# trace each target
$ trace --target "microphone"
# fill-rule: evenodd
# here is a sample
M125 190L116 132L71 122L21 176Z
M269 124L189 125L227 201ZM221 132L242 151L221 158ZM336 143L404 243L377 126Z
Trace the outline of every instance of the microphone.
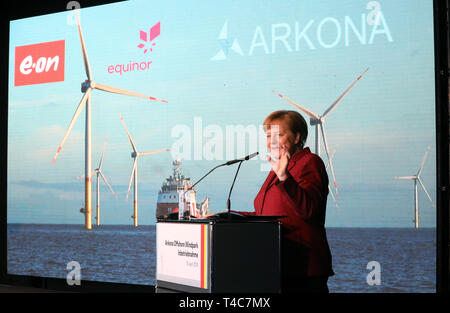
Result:
M227 166L235 163L245 161L250 159L254 157L259 154L259 152L255 152L245 157L229 161L226 162L222 164L218 165L213 168L201 178L194 184L189 188L186 190L190 190L196 185L213 171L218 168L223 166L227 165Z
M233 188L235 181L241 165L243 161L246 161L254 157L259 154L259 152L255 152L245 157L229 161L226 162L216 166L213 168L196 182L187 189L185 190L183 195L185 195L187 191L188 191L192 189L201 181L212 172L219 167L231 165L235 163L240 162L231 187L228 197L227 201L227 205L228 215L231 216L230 209L231 203L230 205L230 200L231 192Z
M241 158L229 161L226 162L225 165L231 165L238 162L242 161L246 161L258 155L259 153L260 152L257 152L253 153L243 158Z

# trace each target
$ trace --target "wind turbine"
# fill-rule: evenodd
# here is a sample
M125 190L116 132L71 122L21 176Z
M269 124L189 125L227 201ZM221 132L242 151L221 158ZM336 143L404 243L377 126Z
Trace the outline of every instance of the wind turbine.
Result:
M95 89L108 92L143 98L155 101L159 101L167 103L167 101L149 96L106 85L96 83L93 78L80 22L79 17L78 10L75 10L75 15L76 17L82 52L85 70L87 76L87 80L81 84L81 90L83 95L63 138L53 159L51 160L53 165L60 152L81 112L86 104L85 137L85 209L85 228L88 230L92 229L92 189L91 185L92 163L92 141L91 118L91 92Z
M117 201L118 197L116 193L113 189L101 170L103 162L104 157L104 153L106 148L107 139L106 138L104 145L100 161L98 168L93 171L93 174L97 174L97 203L96 207L97 211L96 222L98 227L100 224L100 181L99 176L100 176L113 194Z
M419 183L430 201L433 207L435 207L434 203L429 194L425 186L420 178L420 175L424 166L425 162L430 151L430 146L428 146L424 156L422 162L416 175L406 176L396 176L395 179L402 180L413 180L414 182L414 222L415 228L419 228L419 211L418 190L417 183Z
M137 227L138 225L138 162L138 158L141 156L150 155L162 152L167 152L171 149L152 150L154 151L139 152L128 130L123 118L119 111L119 115L124 128L133 149L131 156L134 160L133 166L130 178L129 185L126 198L128 199L131 187L131 184L134 178L134 213L132 217L134 220L134 226Z
M118 199L118 197L116 193L113 189L108 181L104 175L101 169L103 162L104 157L104 153L106 148L107 139L106 138L103 149L98 168L93 171L92 174L97 174L97 195L96 214L97 212L96 219L96 223L98 227L100 224L100 182L99 175L107 185L113 194L116 199ZM84 175L77 177L80 178L84 177Z
M321 116L303 107L281 94L273 90L273 93L277 95L284 100L285 100L306 114L310 117L310 125L315 126L315 153L320 156L321 152L320 146L320 137L322 137L325 149L328 159L336 192L336 196L338 196L338 189L335 176L334 169L330 156L328 146L325 130L324 124L326 119L330 114L336 107L344 98L362 77L370 68L367 68L331 105Z

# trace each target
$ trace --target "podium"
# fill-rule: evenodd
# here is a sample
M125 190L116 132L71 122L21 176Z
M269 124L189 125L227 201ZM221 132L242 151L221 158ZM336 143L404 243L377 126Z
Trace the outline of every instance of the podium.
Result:
M277 221L268 221L245 219L239 221L227 220L159 220L156 224L156 241L157 255L156 278L156 292L226 293L281 293L281 256L280 252L281 230L281 223Z

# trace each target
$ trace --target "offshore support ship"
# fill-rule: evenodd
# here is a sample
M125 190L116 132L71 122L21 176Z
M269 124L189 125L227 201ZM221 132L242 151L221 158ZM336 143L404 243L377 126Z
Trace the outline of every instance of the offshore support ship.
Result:
M170 214L173 213L179 212L180 201L180 193L183 193L192 186L189 178L184 176L181 172L181 161L177 159L173 161L173 168L172 175L170 175L162 185L158 193L157 207L156 210L156 218L161 218ZM198 204L196 198L196 191L192 189L187 191L184 197L182 197L184 201L184 217L186 218L190 216L200 217L208 213L209 198L205 197L201 204Z

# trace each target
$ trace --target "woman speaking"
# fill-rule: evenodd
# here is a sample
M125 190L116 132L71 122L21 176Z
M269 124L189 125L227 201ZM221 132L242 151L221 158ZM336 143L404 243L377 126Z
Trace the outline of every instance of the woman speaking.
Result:
M271 156L266 157L273 167L262 186L254 201L255 215L279 215L287 217L281 219L282 225L282 292L286 293L295 292L313 292L328 293L327 283L328 277L334 275L332 268L332 258L326 235L325 226L326 205L328 192L328 178L324 164L321 158L304 146L308 133L306 121L298 112L281 110L273 112L265 119L263 124L267 139L267 146Z

